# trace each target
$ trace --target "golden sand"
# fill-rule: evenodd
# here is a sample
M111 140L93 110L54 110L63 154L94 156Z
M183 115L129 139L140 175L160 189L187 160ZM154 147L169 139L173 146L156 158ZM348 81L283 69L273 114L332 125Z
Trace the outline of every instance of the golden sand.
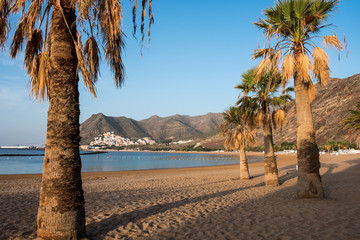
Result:
M332 156L328 154L321 156L321 172L326 199L321 200L311 199L301 200L296 198L296 155L278 155L279 174L281 185L277 187L266 187L263 183L263 163L250 163L251 180L239 180L239 165L192 168L113 172L83 173L83 184L85 193L87 233L91 239L261 239L360 239L360 155L348 155ZM0 239L31 239L36 237L36 218L41 177L40 173L29 175L0 175Z

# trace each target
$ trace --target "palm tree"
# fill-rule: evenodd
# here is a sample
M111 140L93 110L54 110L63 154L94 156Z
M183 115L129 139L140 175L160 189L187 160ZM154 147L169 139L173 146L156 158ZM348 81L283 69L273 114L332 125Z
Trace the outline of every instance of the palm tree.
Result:
M356 140L357 145L358 149L360 146L360 102L357 102L356 106L359 110L359 111L353 110L349 110L350 116L342 121L343 125L344 123L345 125L344 129L348 129L353 135L353 136Z
M301 198L323 198L323 192L321 178L319 172L320 165L319 158L319 153L315 138L312 114L310 103L314 95L315 88L310 76L312 72L315 79L319 80L322 86L325 85L329 78L329 72L328 57L324 50L316 45L315 38L322 38L326 45L335 47L339 51L343 50L343 45L339 40L336 34L328 36L319 36L320 30L331 26L325 23L327 19L338 4L339 0L278 0L274 7L264 10L265 20L260 19L254 24L264 31L266 37L265 48L255 49L254 58L263 58L255 70L257 78L270 69L275 69L274 73L281 72L284 85L290 78L294 78L294 83L297 125L297 148L298 172L297 195Z
M116 87L120 87L124 81L124 70L121 55L124 45L121 27L122 21L122 7L119 0L86 1L56 0L47 1L39 0L30 1L26 0L9 0L0 2L0 44L3 49L10 31L10 24L9 19L11 15L22 14L11 42L11 57L15 57L22 49L24 42L26 43L24 64L30 77L31 91L35 98L48 99L49 103L47 126L46 144L37 221L39 239L77 239L85 237L85 214L81 175L81 161L79 151L79 111L78 72L80 71L85 85L95 97L96 96L95 85L98 75L101 49L114 74ZM144 37L144 20L147 0L142 0L141 32ZM149 14L149 26L153 23L151 0L148 4ZM136 0L134 0L134 14L137 6Z
M240 179L250 179L250 176L248 166L248 161L246 155L245 148L248 143L254 143L255 141L254 136L251 131L246 125L244 120L240 114L238 107L231 107L223 113L224 123L220 126L223 136L225 136L225 140L224 144L225 148L240 149Z
M264 156L265 184L269 186L275 186L279 184L278 177L278 172L276 158L274 150L272 130L272 123L275 126L282 126L285 120L285 113L280 107L286 103L292 97L287 93L293 91L292 87L284 89L282 93L278 90L281 86L281 77L279 75L272 79L273 73L269 72L262 75L257 82L255 79L254 69L251 69L242 74L242 83L234 87L241 90L241 94L237 103L236 103L245 115L249 124L253 124L257 127L262 126L264 137Z

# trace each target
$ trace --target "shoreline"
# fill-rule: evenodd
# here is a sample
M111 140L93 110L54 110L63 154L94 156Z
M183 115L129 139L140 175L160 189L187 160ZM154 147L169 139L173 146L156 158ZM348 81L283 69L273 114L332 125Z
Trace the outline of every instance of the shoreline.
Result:
M216 169L226 170L227 169L233 169L240 166L238 164L227 164L223 165L207 166L194 167L172 168L156 169L134 170L115 171L81 172L83 179L101 176L107 177L108 176L127 176L150 175L163 174L185 172L192 172L208 170L209 171ZM0 180L11 179L41 179L43 173L36 173L32 174L0 174ZM292 164L296 164L296 154L279 154L277 161L278 166L280 166ZM263 166L263 161L258 161L249 163L249 168ZM251 152L246 156L262 156L264 153ZM283 159L285 155L291 158L291 160L287 159ZM237 155L239 153L232 153L232 155L235 154ZM201 151L197 153L202 153Z

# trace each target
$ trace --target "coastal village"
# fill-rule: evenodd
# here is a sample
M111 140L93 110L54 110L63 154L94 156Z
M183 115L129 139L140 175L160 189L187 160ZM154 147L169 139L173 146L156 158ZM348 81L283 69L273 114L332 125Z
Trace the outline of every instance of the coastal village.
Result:
M157 143L149 137L145 137L137 140L132 140L128 138L113 134L115 133L113 132L107 132L97 137L95 137L94 141L90 142L90 145L87 147L90 149L97 149L105 147L113 147L111 146L119 147L135 145L152 145Z

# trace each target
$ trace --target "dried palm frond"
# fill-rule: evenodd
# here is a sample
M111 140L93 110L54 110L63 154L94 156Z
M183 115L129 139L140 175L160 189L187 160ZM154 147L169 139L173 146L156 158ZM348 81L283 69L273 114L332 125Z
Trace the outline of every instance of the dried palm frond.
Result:
M141 27L142 41L144 38L144 26L146 11L146 1L148 0L142 0L142 7L141 22Z
M299 76L305 83L306 83L312 80L310 78L311 62L307 55L303 53L300 53L295 59L296 69Z
M327 48L329 46L335 47L337 51L339 51L343 50L343 46L341 42L338 38L336 34L332 35L324 36L324 38L323 42Z
M270 70L272 65L271 63L271 59L269 58L264 58L264 59L260 61L260 62L257 66L254 71L255 76L255 80L258 81L259 81L262 75L266 73Z
M25 4L27 0L16 0L18 1L14 1L14 3L12 7L12 11L13 13L17 13L20 9L21 8L25 9L23 8L25 8Z
M285 123L285 112L281 109L280 108L278 109L272 113L272 116L273 124L275 128L280 127L282 127Z
M47 97L50 93L49 88L49 78L50 60L48 52L44 51L35 56L32 62L32 65L30 75L30 80L29 84L31 85L31 95L32 93L37 100L39 96L43 101L46 95Z
M80 19L84 19L88 16L89 10L89 6L91 3L91 1L87 0L78 0L76 1L78 8L78 18Z
M98 74L100 58L99 53L100 55L100 51L99 49L96 41L94 37L90 37L85 43L84 50L84 54L86 62L87 67L88 65L89 71L90 73L94 83L96 83Z
M95 98L96 96L96 94L95 85L90 73L88 70L86 63L85 58L81 50L82 48L81 41L79 35L77 35L78 40L77 41L75 44L76 56L77 54L78 62L78 66L81 72L84 84L85 87L90 90L90 91Z
M36 55L41 51L43 43L42 33L43 32L39 29L32 31L28 38L26 46L25 51L24 63L27 70L28 74L30 74L32 70L32 62Z
M137 26L136 21L136 14L137 4L137 0L134 0L134 4L132 12L133 16L133 26L134 26L133 31L133 35L135 38Z
M258 48L254 50L253 56L253 60L260 58L264 58L268 57L273 54L274 50L273 48Z
M149 7L148 5L149 11L149 18L148 33L148 42L150 43L151 28L151 24L155 23L154 22L154 18L152 8L152 0L149 1Z
M11 48L10 55L13 58L15 58L18 53L18 52L22 50L22 45L24 40L27 36L28 35L26 31L27 30L27 26L26 25L28 21L25 16L24 18L22 18L20 23L19 23L17 28L14 34L12 42L10 48Z
M43 4L43 0L33 0L30 5L28 10L25 15L27 21L25 26L23 26L29 28L24 30L26 31L24 32L30 33L34 28L34 24L35 26L36 19L38 19L41 13L41 11Z
M315 86L312 81L308 81L310 82L304 83L308 91L309 99L310 102L312 102L315 96L315 92L316 90Z
M10 31L10 25L8 20L9 12L9 5L8 1L2 0L0 2L0 48L1 48L5 47L5 43L7 39L7 37Z
M315 77L320 80L321 86L325 86L330 77L329 76L329 58L325 51L322 49L316 46L312 54L313 60L313 72Z
M264 118L265 117L262 111L257 111L256 116L255 114L255 119L254 119L256 123L257 126L262 126Z
M291 54L288 54L284 59L281 66L281 74L283 86L284 87L286 82L293 76L295 67L295 63L294 59Z
M114 25L112 22L112 18L111 16L117 12L118 15L121 15L122 10L120 4L116 4L114 3L116 7L115 11L109 9L109 4L115 2L112 0L107 0L107 4L101 4L101 13L102 15L100 19L101 21L101 31L103 38L103 42L104 46L105 56L109 63L111 69L114 73L115 77L115 83L117 87L121 86L124 80L124 69L122 60L121 55L122 50L124 47L124 43L122 38L123 34L120 27L120 24ZM120 23L121 18L117 19ZM116 27L116 30L113 28Z
M1 48L5 47L5 43L7 39L7 37L10 31L10 26L6 16L0 16L0 48Z

